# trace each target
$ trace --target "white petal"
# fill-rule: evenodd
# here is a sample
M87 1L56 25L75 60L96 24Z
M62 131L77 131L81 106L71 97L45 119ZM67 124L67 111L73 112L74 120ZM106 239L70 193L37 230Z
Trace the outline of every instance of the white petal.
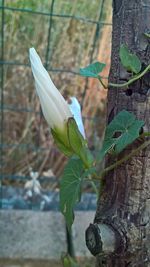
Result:
M53 101L48 95L46 90L44 90L39 81L35 81L37 82L35 84L37 93L40 99L41 106L44 116L50 127L50 128L54 128L56 126L62 128L64 127L64 119L59 112L57 107Z
M80 131L80 132L85 139L85 132L83 122L82 120L81 109L80 105L76 97L71 97L71 102L72 100L71 104L69 104L70 109L72 113L77 124Z
M72 117L72 115L69 108L67 103L63 97L57 89L53 83L48 73L44 67L43 66L40 58L36 52L34 48L30 48L30 58L32 70L34 77L36 82L40 83L40 87L43 87L43 91L44 89L55 104L58 110L58 111L64 119L69 119L67 118Z

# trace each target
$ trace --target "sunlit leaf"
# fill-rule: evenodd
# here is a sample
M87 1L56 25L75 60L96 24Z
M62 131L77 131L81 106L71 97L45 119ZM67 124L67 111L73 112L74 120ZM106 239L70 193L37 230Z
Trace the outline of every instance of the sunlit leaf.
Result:
M87 77L99 78L97 77L99 77L99 73L102 72L102 71L106 65L106 64L100 62L97 62L93 63L84 68L81 68L80 71L80 75Z

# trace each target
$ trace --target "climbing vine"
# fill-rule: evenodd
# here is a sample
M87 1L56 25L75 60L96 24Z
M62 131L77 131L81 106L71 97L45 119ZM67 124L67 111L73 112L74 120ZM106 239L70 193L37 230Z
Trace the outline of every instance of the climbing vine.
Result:
M78 151L78 156L76 152L71 156L64 170L60 185L60 205L61 211L65 216L68 228L70 230L74 220L74 212L73 212L75 205L79 202L81 198L82 190L83 183L90 181L94 186L94 181L99 180L101 188L104 184L104 176L110 171L114 169L131 158L135 155L141 150L145 148L150 145L150 141L148 138L150 134L149 132L143 132L144 121L137 119L134 114L125 110L121 110L107 126L105 132L105 136L103 142L102 147L95 157L92 160L92 164L86 166L85 161L84 162L80 156L80 151ZM150 69L150 65L146 66L144 70L142 70L142 65L140 60L136 55L131 53L128 49L126 45L121 45L119 55L122 66L129 72L130 76L129 80L127 82L119 84L111 83L111 82L106 86L100 74L106 66L104 63L98 62L93 63L84 68L80 68L80 75L85 77L89 77L96 78L102 85L106 89L110 87L125 89L128 89L129 85L142 78ZM114 157L114 163L107 167L101 171L98 170L98 166L108 153L112 158L112 162ZM136 140L141 140L139 146L133 149L129 154L122 156L120 154L127 146L132 144ZM78 146L78 142L72 137L72 142L74 142L74 147ZM116 159L119 154L119 160Z

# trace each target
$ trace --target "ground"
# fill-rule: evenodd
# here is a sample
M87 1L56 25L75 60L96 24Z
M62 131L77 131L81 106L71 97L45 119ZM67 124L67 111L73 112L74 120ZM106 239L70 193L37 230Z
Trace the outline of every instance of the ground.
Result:
M0 259L0 267L42 267L63 267L60 261L58 262L50 260L51 261L43 260L14 260ZM82 267L86 267L84 266L90 267L94 266L93 258L91 259L87 259L87 258L81 261L80 259L80 266Z

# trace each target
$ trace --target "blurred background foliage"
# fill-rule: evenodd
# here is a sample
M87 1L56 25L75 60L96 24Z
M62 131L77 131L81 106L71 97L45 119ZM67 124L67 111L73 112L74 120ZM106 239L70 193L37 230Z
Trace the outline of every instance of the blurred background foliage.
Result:
M14 177L19 177L19 184L28 176L31 168L42 176L48 177L53 176L60 177L62 173L66 159L57 149L49 132L49 129L41 114L39 101L36 95L31 70L29 64L28 49L33 46L38 51L56 86L67 100L72 96L76 96L82 105L82 111L86 133L90 148L94 151L100 147L105 125L105 121L106 101L107 91L101 87L97 80L91 79L86 79L78 75L80 67L84 67L91 62L98 61L104 62L108 65L103 72L103 76L107 79L109 71L110 62L111 32L111 0L76 0L72 1L68 0L6 0L4 1L0 0L1 61L1 136L1 151L3 184L11 183L15 182Z

